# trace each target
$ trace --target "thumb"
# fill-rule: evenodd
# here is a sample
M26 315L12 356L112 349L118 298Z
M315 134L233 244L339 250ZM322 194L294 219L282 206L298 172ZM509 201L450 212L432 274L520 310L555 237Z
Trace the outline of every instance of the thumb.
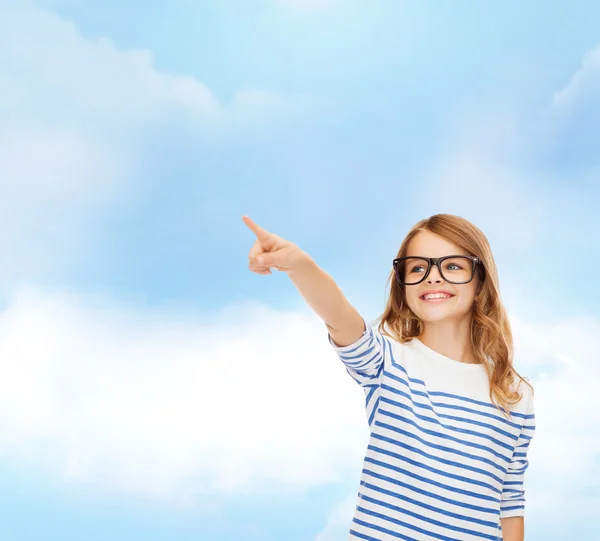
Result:
M262 254L255 259L258 265L268 268L275 268L276 270L280 270L280 262L279 258L274 256L270 254L268 255Z

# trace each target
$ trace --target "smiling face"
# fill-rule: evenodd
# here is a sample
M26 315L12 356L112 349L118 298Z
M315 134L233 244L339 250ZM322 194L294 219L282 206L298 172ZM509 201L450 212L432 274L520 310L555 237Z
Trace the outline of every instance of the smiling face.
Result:
M426 324L436 324L442 321L448 321L463 326L470 323L471 314L478 286L478 279L477 272L471 282L464 284L453 284L444 280L440 273L438 267L433 265L427 278L419 284L404 286L407 304L417 317ZM427 231L420 231L409 243L406 256L439 257L450 255L470 255L463 249L439 236ZM454 295L448 299L427 301L420 298L426 291L440 289ZM442 262L445 271L450 261ZM426 270L426 265L422 268L418 269L424 274Z

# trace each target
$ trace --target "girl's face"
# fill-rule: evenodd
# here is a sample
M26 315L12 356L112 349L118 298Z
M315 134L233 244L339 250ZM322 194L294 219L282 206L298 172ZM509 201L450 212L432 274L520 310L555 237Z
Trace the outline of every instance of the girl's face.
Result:
M444 280L437 266L433 265L427 278L419 284L404 286L407 303L416 316L424 322L437 322L450 318L456 320L471 317L471 312L475 299L478 283L477 272L471 282L464 284L453 284ZM439 257L450 255L471 255L454 244L428 231L420 231L409 243L406 256ZM442 301L426 302L421 297L426 291L439 289L447 292L454 296ZM426 267L421 270L425 272Z

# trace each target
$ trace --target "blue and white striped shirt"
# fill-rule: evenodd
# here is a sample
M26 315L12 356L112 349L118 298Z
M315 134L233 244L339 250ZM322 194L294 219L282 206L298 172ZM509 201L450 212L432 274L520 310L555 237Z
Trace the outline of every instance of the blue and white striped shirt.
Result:
M535 430L535 417L531 389L520 381L518 389L524 396L513 408L510 422L490 401L488 376L483 365L461 363L431 349L416 338L404 345L384 335L365 321L365 332L355 343L341 347L329 340L352 378L363 387L366 397L366 411L370 433L349 540L362 539L371 541L404 540L429 540L460 541L483 540L502 541L501 518L524 515L524 475L528 465L527 452Z

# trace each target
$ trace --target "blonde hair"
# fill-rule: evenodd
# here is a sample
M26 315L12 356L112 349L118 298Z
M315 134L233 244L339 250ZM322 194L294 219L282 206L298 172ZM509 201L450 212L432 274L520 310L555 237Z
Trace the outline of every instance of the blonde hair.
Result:
M470 331L470 347L472 356L485 365L490 384L490 400L506 415L511 406L518 403L522 397L513 387L515 376L530 387L533 394L533 387L513 368L513 341L511 329L506 311L500 300L498 273L488 240L481 230L464 218L449 214L436 214L415 224L409 232L400 247L397 257L406 257L408 244L420 231L429 231L460 247L470 255L478 257L481 261L477 266L477 274L479 278L478 295L473 307ZM419 339L424 329L423 324L407 304L404 289L397 281L393 269L388 280L391 284L391 288L384 312L375 322L379 322L379 332L403 344L415 337Z

